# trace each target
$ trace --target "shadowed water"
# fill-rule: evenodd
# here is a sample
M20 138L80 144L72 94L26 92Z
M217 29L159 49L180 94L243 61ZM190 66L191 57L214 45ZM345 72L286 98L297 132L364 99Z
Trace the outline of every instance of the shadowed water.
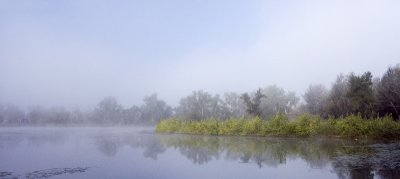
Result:
M152 129L140 128L0 128L0 178L400 178L400 143L392 141L371 141L328 139L263 138L249 137L229 137L153 134Z

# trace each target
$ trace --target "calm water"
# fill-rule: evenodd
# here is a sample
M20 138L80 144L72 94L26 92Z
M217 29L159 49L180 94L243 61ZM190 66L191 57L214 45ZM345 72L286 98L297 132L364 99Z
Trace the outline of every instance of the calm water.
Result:
M245 137L208 137L185 135L168 135L154 134L151 129L117 128L0 128L0 178L179 178L295 178L400 178L400 142L313 139L253 138Z

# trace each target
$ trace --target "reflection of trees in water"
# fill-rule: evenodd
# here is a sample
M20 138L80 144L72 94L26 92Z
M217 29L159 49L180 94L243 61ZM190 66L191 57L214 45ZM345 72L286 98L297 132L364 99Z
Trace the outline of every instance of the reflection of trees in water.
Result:
M219 159L220 152L218 149L218 138L208 137L210 138L204 138L204 140L191 140L191 138L179 138L178 136L177 141L173 141L178 143L176 143L173 147L178 148L180 152L194 163L197 164L202 164L206 163L210 161L214 158ZM169 148L170 146L162 141L164 145L165 143ZM188 144L186 145L183 144Z
M96 144L98 148L98 150L107 156L115 156L117 152L118 149L122 144L119 137L97 137L96 140Z
M168 147L178 148L182 155L183 155L197 164L202 164L215 158L218 159L221 155L227 160L232 160L239 161L243 163L255 163L261 168L263 165L276 167L280 164L286 163L286 160L292 158L301 158L308 162L311 167L318 167L325 166L329 161L327 152L333 152L329 150L331 148L330 144L325 143L321 140L314 141L308 140L280 139L248 138L242 137L207 137L199 136L177 135L158 135L157 138ZM324 147L328 150L320 150Z
M339 178L373 178L377 176L381 178L398 178L400 171L400 143L382 144L371 145L373 142L359 141L312 139L294 139L272 138L268 139L262 138L228 137L212 137L181 135L158 135L157 138L168 147L176 148L186 157L196 164L204 164L213 159L217 159L222 156L224 159L237 161L245 163L256 163L259 167L266 166L276 167L281 164L285 164L289 160L302 158L311 168L322 168L331 163Z
M300 159L306 162L312 168L320 168L331 164L335 173L341 178L399 178L400 174L400 142L395 143L379 144L369 141L326 140L322 139L299 139L277 138L221 137L209 136L179 135L159 135L139 133L120 133L95 133L95 136L90 135L89 139L95 141L95 145L100 152L108 156L115 156L122 147L140 148L143 149L143 156L147 158L157 159L158 155L164 153L167 148L174 148L184 156L195 164L204 164L210 161L221 159L235 161L245 163L253 163L260 167L266 166L275 167L282 165L291 160ZM23 144L38 146L49 144L58 145L70 140L88 136L82 134L78 134L73 137L68 133L62 132L46 131L47 132L11 133L3 133L0 136L0 148L13 147Z
M133 135L111 135L113 136L105 135L100 135L95 138L95 143L99 151L108 156L115 156L120 148L124 146L129 146L133 148L144 148L143 155L148 158L157 159L158 154L165 152L166 148L152 135L144 134L135 134Z
M157 159L158 154L164 153L166 149L164 145L163 145L153 136L147 136L147 139L145 139L144 138L143 143L139 144L146 150L143 153L144 156L147 157L154 159Z

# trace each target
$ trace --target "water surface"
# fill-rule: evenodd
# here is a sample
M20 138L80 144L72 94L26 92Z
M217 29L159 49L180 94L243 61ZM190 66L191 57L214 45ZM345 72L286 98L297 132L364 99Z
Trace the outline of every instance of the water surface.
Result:
M113 128L0 128L0 178L179 178L302 178L400 178L400 143L395 141L372 141L333 139L314 139L239 137L231 137L155 134L152 129L144 128Z

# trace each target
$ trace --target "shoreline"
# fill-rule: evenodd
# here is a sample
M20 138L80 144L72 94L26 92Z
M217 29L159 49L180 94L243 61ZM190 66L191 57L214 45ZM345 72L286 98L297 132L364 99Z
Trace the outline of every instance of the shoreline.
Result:
M400 140L400 123L392 120L390 117L382 117L371 119L362 119L361 117L352 115L346 117L334 119L321 119L320 117L307 114L301 115L290 121L285 115L278 114L268 120L263 120L257 117L251 118L230 119L224 120L208 119L195 121L176 119L168 119L160 121L156 126L155 133L164 133L187 134L215 136L242 136L269 137L308 138L312 137L333 138L358 140L367 139Z

